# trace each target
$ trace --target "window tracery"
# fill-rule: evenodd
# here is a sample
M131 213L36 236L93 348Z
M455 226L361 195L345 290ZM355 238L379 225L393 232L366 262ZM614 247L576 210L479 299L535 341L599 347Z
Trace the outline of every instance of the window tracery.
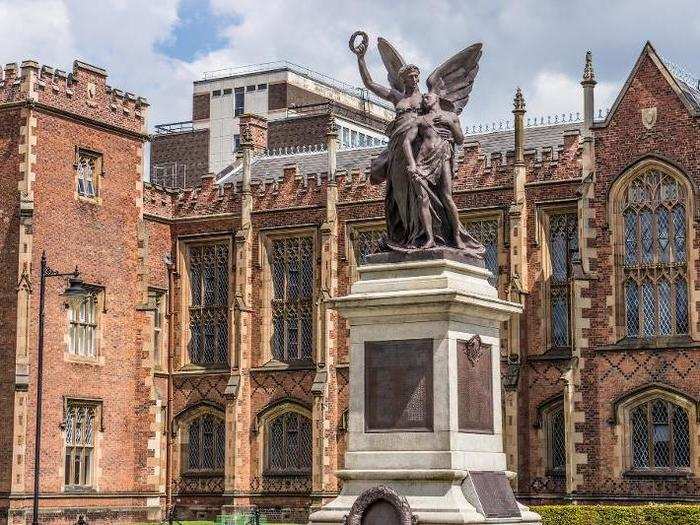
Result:
M312 465L312 436L311 421L306 417L294 411L290 411L282 414L273 419L268 423L266 437L266 474L310 474Z
M190 277L190 292L189 321L191 336L189 344L189 357L191 363L204 366L220 366L228 363L228 346L229 328L228 323L229 279L228 271L229 257L229 247L225 243L191 246L189 253Z
M687 225L688 193L685 186L671 175L657 169L649 169L640 173L629 182L620 196L619 208L622 218L623 253L622 258L622 288L626 334L630 338L646 338L689 334L687 247Z
M220 471L224 470L225 446L225 425L222 419L210 413L206 413L192 420L187 427L188 437L188 442L186 458L186 472L211 471Z
M275 359L286 362L311 359L313 355L313 317L314 271L313 237L309 236L296 236L294 237L274 239L271 244L272 315L272 354Z

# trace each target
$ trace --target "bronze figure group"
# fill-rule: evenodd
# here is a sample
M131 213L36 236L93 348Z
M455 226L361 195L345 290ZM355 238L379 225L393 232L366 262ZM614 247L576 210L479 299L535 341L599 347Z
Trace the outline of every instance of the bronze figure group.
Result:
M457 167L457 155L464 138L458 116L466 104L477 72L482 45L475 44L461 51L438 67L427 79L428 93L422 94L419 87L419 68L412 64L407 64L393 46L383 38L378 38L378 49L388 73L389 88L377 83L372 79L365 61L368 39L366 33L358 31L350 38L350 48L357 56L359 70L365 87L379 97L392 103L396 111L395 120L386 128L389 141L385 150L371 163L370 181L374 184L386 183L385 205L387 234L382 243L383 250L406 253L438 247L452 249L472 258L483 259L484 247L468 233L460 221L457 207L452 197L452 180Z

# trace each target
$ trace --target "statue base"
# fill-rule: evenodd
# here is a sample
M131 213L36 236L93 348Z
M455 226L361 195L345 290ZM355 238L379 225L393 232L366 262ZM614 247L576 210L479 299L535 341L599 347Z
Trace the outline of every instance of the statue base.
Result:
M369 263L358 268L360 279L353 285L351 295L336 299L333 306L350 322L350 398L348 449L345 456L345 468L336 473L343 482L341 494L310 516L310 525L335 523L405 525L417 518L420 524L511 523L540 524L539 516L516 502L508 480L502 437L499 337L501 323L522 310L520 305L498 299L496 289L488 283L489 271L448 257L436 258L429 252L373 254Z

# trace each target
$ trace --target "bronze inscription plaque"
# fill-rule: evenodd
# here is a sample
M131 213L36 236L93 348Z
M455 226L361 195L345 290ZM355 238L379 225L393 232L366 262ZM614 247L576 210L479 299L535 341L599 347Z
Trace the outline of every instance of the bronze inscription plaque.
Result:
M501 472L484 471L482 472L469 472L481 506L484 513L487 518L503 518L520 517L521 515L511 487L506 477L505 473Z
M484 345L477 334L468 341L457 341L458 391L458 423L460 432L483 433L493 433L492 364L492 354L490 345Z
M374 341L365 343L365 431L375 431L433 431L433 339L412 339L393 341Z

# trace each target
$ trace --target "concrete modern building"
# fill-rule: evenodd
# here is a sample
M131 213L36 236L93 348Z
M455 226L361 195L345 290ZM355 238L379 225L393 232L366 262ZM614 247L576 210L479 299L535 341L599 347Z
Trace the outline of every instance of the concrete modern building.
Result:
M332 114L338 128L341 147L357 147L379 145L385 142L384 128L393 117L393 108L367 91L290 62L275 62L227 69L204 73L204 79L194 82L192 121L157 125L153 141L151 163L153 180L162 183L172 179L170 186L189 186L197 184L202 174L219 172L233 162L240 147L241 136L240 117L246 114L258 115L268 121L268 149L275 150L310 147L323 145L327 115Z

